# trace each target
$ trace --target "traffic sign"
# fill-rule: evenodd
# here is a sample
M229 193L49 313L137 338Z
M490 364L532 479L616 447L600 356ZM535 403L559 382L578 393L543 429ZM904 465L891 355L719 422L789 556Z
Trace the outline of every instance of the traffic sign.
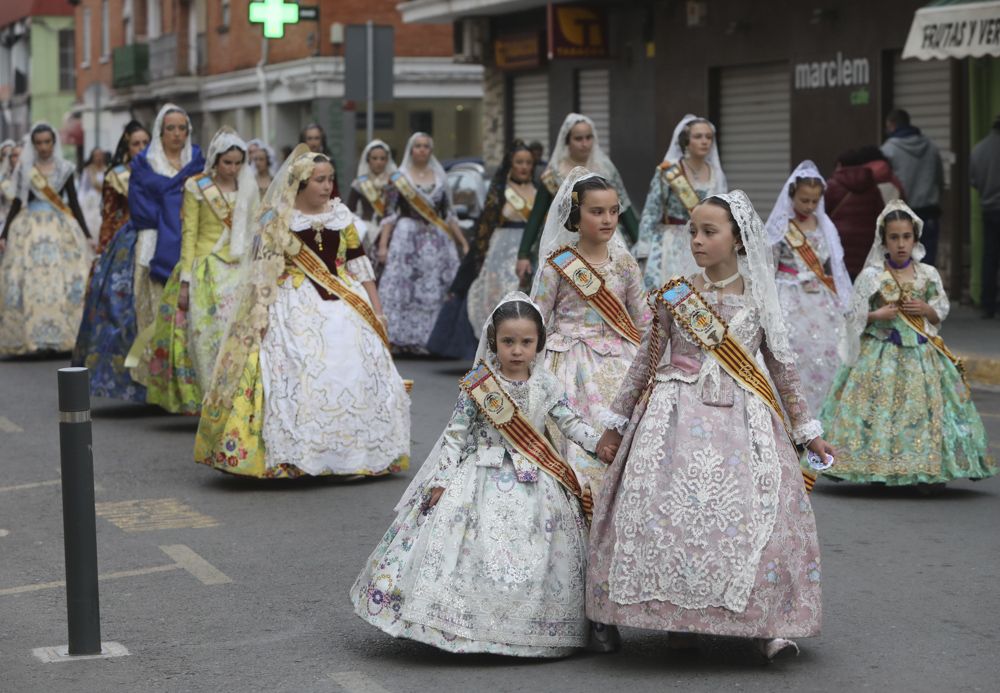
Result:
M286 0L261 0L248 3L249 22L263 24L263 34L265 38L283 38L285 24L297 24L300 18L300 6L296 3L286 2Z

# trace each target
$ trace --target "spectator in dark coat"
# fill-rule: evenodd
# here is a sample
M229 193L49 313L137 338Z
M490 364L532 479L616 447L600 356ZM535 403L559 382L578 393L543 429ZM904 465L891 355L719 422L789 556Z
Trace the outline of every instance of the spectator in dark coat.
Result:
M860 272L869 249L877 218L884 206L883 197L873 170L863 162L857 151L849 151L839 156L834 174L828 178L824 196L826 209L840 235L845 254L844 258L847 269L853 280Z
M1000 115L998 115L989 134L975 146L971 154L970 169L972 186L979 192L983 223L983 240L981 304L983 318L993 318L996 313L997 285L998 280L997 275L1000 264Z

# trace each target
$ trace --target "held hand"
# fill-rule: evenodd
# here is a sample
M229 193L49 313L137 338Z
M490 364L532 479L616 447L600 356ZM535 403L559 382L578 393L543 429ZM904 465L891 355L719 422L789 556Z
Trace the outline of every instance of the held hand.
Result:
M614 460L620 446L623 435L616 430L612 429L608 429L603 433L596 446L596 451L599 458L606 464L611 464Z
M872 320L887 321L891 320L896 317L899 308L897 304L893 303L889 303L871 312L870 316Z
M516 265L516 273L519 280L523 281L526 276L531 272L531 262L527 259L518 259Z
M443 494L445 489L442 487L432 487L430 492L423 506L423 510L428 510L434 507L438 502Z
M187 312L189 308L189 282L181 282L178 297L177 306L179 310Z
M377 259L380 264L385 265L387 261L388 251L388 247L379 246L377 253Z
M836 459L836 452L832 446L821 437L817 437L808 443L807 448L811 451L820 456L820 460L826 461L827 455Z
M925 317L929 317L929 306L926 302L916 299L909 299L903 302L902 307L903 312L910 315Z

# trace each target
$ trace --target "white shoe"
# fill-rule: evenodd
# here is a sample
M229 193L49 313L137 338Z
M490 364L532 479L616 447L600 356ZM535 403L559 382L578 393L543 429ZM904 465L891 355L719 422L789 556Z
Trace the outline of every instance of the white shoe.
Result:
M795 641L783 638L774 638L772 639L762 639L758 640L761 653L769 662L773 662L778 658L784 658L790 655L798 656L800 651Z

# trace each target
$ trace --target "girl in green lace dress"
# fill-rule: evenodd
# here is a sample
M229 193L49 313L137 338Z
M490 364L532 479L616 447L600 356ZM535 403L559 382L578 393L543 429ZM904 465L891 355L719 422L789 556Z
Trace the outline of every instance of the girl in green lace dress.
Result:
M940 484L958 478L980 479L996 474L995 461L988 456L988 444L983 425L957 362L937 333L949 310L949 302L936 268L919 262L925 252L919 241L923 222L902 201L889 202L878 219L875 240L864 269L857 278L841 356L844 362L819 415L830 442L840 454L828 477L862 483L880 482L889 485Z

